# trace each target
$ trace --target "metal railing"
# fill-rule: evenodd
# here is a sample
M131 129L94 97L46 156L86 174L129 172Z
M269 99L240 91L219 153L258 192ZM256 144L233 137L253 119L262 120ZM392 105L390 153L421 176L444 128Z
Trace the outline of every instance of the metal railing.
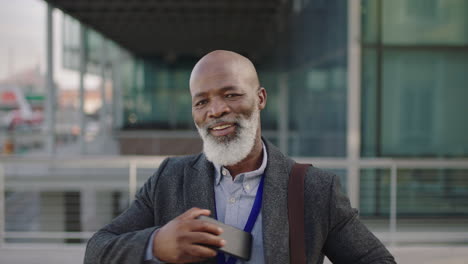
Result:
M10 183L6 181L6 173L11 170L17 173L29 166L38 166L49 172L58 169L120 169L127 170L128 176L125 182L128 186L129 202L131 202L138 188L138 169L156 169L166 157L158 156L137 157L133 156L105 157L91 157L87 156L64 158L36 158L14 157L9 156L1 158L0 165L0 246L10 239L88 239L93 232L57 232L35 231L6 231L6 207L5 192L10 190L25 190L32 189L39 190L45 186L40 187L41 177L32 177L17 182L13 176ZM434 239L439 237L439 233L415 233L407 232L399 234L397 230L397 207L399 169L468 169L468 160L462 159L363 159L356 161L343 159L307 158L296 158L297 162L311 163L318 167L326 169L342 169L347 170L353 166L357 166L361 169L386 169L390 171L390 181L388 223L388 232L376 232L379 237L394 246L399 241L408 241L412 237L419 239ZM68 183L66 177L62 177L61 182L46 183L50 188L54 187L58 190L73 187L81 190L99 185L87 182L86 180ZM449 240L459 241L468 238L467 229L448 235ZM102 186L114 183L105 181ZM123 185L113 184L121 187ZM358 190L347 190L353 192ZM35 170L29 173L34 174Z

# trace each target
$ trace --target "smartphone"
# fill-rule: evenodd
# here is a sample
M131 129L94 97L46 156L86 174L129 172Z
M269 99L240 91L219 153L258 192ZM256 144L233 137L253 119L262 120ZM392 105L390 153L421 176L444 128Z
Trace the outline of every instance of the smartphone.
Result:
M227 225L212 218L207 216L202 215L197 218L201 220L216 224L217 225L222 228L224 232L222 234L218 235L226 241L225 246L215 249L227 254L231 255L239 259L246 261L250 260L251 255L252 241L252 235L249 233L235 227Z

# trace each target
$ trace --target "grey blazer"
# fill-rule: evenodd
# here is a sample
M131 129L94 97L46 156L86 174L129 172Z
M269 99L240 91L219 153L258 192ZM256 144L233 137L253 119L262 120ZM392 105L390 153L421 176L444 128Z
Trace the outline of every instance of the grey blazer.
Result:
M84 263L143 263L146 247L152 232L192 207L206 208L214 212L214 167L202 154L172 158L166 159L157 171L138 192L136 199L128 209L92 236L87 245ZM392 256L375 236L358 220L356 210L352 209L348 199L340 190L337 176L311 166L305 180L305 230L307 263L322 263L325 254L333 263L395 263ZM285 156L269 142L265 141L268 154L268 159L265 176L262 211L263 223L263 235L265 263L289 264L289 237L287 207L287 189L289 173L294 161ZM202 263L216 263L214 258Z

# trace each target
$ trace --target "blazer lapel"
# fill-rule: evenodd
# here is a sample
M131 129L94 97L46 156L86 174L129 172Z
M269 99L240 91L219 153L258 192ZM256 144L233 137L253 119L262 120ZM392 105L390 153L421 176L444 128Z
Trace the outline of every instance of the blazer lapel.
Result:
M204 154L200 154L197 160L190 166L186 167L184 174L183 190L184 200L187 209L194 207L205 209L209 209L213 216L215 212L214 185L214 168L211 162L207 161Z
M292 161L284 156L277 148L264 139L267 148L268 158L265 174L265 178L263 198L262 216L263 222L263 235L264 247L265 263L289 263L289 227L287 205L287 189L289 178L289 172L292 165Z

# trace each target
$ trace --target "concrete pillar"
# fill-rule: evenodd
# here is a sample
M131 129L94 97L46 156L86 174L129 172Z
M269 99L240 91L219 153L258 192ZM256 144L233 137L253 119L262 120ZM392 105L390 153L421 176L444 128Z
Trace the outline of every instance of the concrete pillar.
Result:
M361 22L361 0L348 0L348 73L347 80L348 84L347 109L347 141L348 177L348 194L352 207L359 208L360 186L360 171L359 162L360 158L361 136L360 124L361 120L361 54L360 32Z
M4 173L5 173L4 169L4 165L0 163L0 247L2 247L5 241L4 239L5 237L5 230L6 226L5 224L6 220L5 207L6 202L5 195L5 177Z
M85 140L86 130L86 124L84 108L85 100L85 94L84 79L86 71L86 56L85 29L84 25L80 24L80 35L79 58L79 121L80 125L79 144L80 154L86 154L86 144Z
M56 90L53 79L53 23L53 7L49 4L47 4L46 27L46 84L45 84L47 93L46 98L45 112L46 130L46 149L47 153L51 156L55 153L55 124L56 102Z
M107 132L107 102L105 86L106 80L106 75L107 53L107 41L106 41L103 36L102 40L102 44L101 61L100 60L101 68L101 84L100 91L101 99L102 103L100 111L100 135L101 137L105 137Z

